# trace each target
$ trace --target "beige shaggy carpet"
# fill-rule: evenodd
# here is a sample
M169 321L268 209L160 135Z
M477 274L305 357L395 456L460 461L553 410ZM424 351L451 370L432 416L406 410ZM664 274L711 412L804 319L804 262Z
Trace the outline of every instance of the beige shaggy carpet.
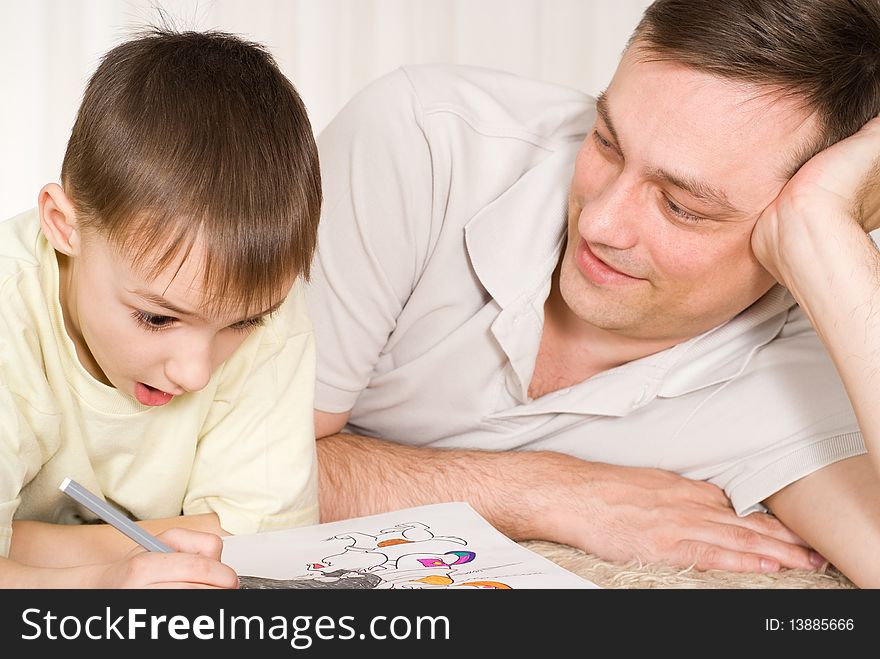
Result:
M525 541L520 544L603 588L636 589L682 588L745 589L771 588L790 589L856 589L855 585L832 566L816 571L795 570L787 569L773 574L743 574L716 570L704 571L677 568L656 564L641 565L637 563L619 564L608 562L569 546L540 541Z

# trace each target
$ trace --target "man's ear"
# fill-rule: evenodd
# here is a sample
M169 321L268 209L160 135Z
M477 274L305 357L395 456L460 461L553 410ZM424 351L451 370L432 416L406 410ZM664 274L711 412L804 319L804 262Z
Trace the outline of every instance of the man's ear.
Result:
M73 203L60 186L55 183L49 183L40 190L38 197L38 207L42 232L56 251L71 256L75 256L79 254L80 240L80 233Z

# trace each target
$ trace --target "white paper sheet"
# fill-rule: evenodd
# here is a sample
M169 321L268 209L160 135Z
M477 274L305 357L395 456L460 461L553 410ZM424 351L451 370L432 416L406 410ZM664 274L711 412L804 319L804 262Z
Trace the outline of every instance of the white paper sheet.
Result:
M245 588L488 588L511 589L536 588L599 588L595 585L518 544L497 531L467 503L445 503L412 508L389 513L300 528L225 538L222 560L237 571Z

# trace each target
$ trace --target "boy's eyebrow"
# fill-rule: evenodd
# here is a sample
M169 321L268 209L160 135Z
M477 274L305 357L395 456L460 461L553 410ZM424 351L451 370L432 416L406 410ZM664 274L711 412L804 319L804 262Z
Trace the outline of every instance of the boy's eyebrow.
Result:
M161 307L178 315L190 317L200 320L205 320L201 315L194 311L189 311L178 307L160 295L141 289L136 289L131 292L144 300Z
M207 322L205 318L197 312L183 309L173 304L162 296L146 290L136 289L131 292L144 300L161 307L177 315L193 318L203 322ZM277 310L286 301L286 296L267 309L263 311L231 324L236 324L244 322L268 315Z
M715 206L732 214L741 214L741 211L732 205L724 191L694 178L669 172L661 168L650 168L644 173L647 177L668 183L685 191L695 198ZM620 151L620 140L611 120L606 93L602 91L599 95L596 102L596 111L608 130Z

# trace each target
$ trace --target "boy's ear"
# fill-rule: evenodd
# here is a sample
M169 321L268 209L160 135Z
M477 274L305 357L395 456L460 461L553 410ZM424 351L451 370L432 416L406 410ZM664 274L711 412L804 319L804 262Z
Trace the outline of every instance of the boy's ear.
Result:
M55 250L69 256L75 256L79 254L80 240L80 233L73 204L59 184L51 183L46 185L40 190L38 198L38 207L42 232Z

